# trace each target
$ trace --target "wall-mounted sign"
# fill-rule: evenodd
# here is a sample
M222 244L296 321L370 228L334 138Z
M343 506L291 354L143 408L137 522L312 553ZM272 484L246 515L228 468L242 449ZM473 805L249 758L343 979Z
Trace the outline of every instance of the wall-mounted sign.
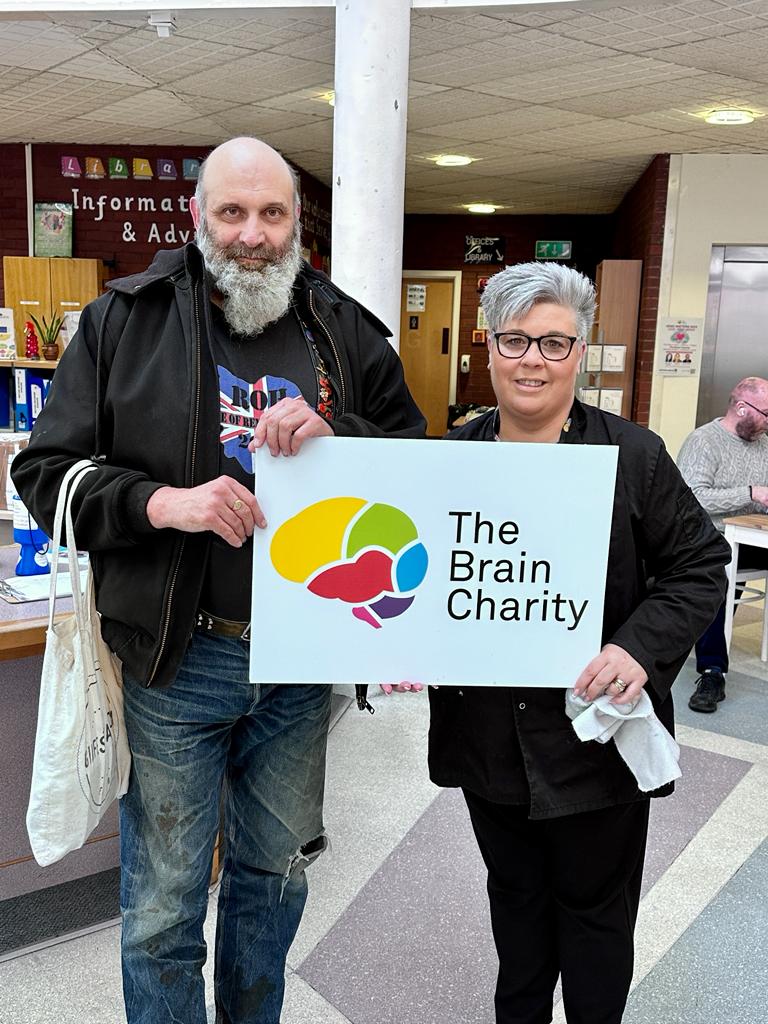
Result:
M406 311L409 313L424 312L426 307L426 300L427 286L422 284L408 284L406 291Z
M34 203L34 256L39 257L72 257L72 236L73 206L68 203Z
M143 180L152 180L153 174L149 159L136 157L133 160L133 175L134 179Z
M465 240L464 264L500 264L504 262L505 256L505 239L500 236L478 236L466 235Z
M80 177L82 173L80 162L77 157L69 156L61 156L61 175L67 177Z
M161 158L157 160L157 176L159 180L177 180L177 171L175 163L172 159Z
M535 244L535 259L540 260L571 259L572 255L572 241L567 241L537 240Z
M85 162L86 170L85 177L89 179L102 179L106 177L106 171L102 160L97 157L86 157Z
M183 160L183 176L184 180L190 180L195 181L198 179L201 160L189 158Z
M703 327L703 318L688 318L676 320L670 318L660 323L656 349L657 353L657 371L666 375L691 376L698 374L701 351L701 338Z
M110 157L108 161L109 171L109 179L122 180L127 179L129 175L128 164L124 158Z

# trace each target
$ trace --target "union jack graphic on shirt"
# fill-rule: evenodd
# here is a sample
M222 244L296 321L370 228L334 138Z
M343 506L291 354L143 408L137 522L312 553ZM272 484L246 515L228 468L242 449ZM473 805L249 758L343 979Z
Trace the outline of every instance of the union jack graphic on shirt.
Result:
M254 383L250 383L234 375L223 366L218 366L220 390L220 438L225 457L237 459L245 472L252 475L252 457L248 450L248 445L253 435L254 428L264 411L286 397L301 397L301 392L297 385L284 378L265 375Z

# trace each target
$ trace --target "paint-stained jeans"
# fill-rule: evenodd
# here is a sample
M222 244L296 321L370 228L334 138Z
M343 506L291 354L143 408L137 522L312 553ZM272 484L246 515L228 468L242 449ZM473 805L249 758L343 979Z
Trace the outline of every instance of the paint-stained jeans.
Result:
M285 960L303 911L308 889L304 869L324 847L322 807L331 688L327 686L258 686L248 683L248 645L242 640L195 635L174 684L165 690L146 689L128 677L125 682L125 717L133 760L130 788L120 803L123 984L128 1024L206 1024L202 969L206 956L203 928L223 780L226 818L226 848L218 906L215 963L216 1024L278 1024L283 997Z

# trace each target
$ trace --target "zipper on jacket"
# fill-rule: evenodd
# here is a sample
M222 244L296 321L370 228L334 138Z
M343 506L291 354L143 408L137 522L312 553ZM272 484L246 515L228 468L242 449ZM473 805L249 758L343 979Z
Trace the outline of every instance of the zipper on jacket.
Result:
M336 344L331 333L317 312L314 302L314 295L311 289L308 289L310 309L315 319L323 331L329 342L338 368L341 397L341 407L338 414L341 415L346 411L346 391L342 366Z
M193 285L193 304L195 320L196 338L196 373L195 410L192 443L190 482L194 486L198 426L199 422L201 387L201 348L199 308L197 287ZM182 540L172 574L162 631L160 646L157 653L150 676L146 685L150 687L154 679L164 652L169 630L174 593L177 579L186 542L186 534Z

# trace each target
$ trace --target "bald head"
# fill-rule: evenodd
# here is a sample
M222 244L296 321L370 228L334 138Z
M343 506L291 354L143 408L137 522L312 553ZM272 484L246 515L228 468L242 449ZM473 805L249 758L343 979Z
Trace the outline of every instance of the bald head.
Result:
M201 164L199 172L195 196L198 206L205 209L208 189L221 181L236 181L243 184L257 187L266 180L277 185L289 188L292 194L294 213L298 216L300 201L299 179L296 173L279 153L261 140L250 137L238 137L229 140L216 147Z
M758 377L748 377L741 380L732 391L729 398L729 407L733 408L741 402L749 402L763 409L768 409L768 380Z

